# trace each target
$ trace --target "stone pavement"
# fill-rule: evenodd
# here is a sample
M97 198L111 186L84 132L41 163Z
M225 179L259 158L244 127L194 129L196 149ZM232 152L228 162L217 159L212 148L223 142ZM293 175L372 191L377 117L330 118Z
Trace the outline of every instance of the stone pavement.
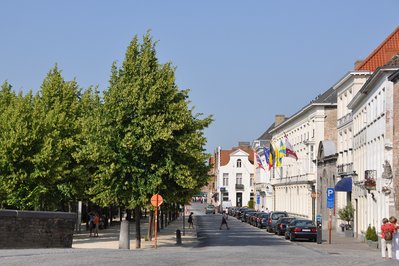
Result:
M119 233L120 225L118 224L99 231L99 237L89 237L89 231L85 231L85 226L82 226L82 232L74 234L72 248L81 249L119 249ZM187 220L188 216L185 216L185 228L183 233L183 217L181 216L175 220L170 222L165 228L160 230L157 235L157 248L174 246L178 246L176 243L176 230L181 230L182 247L194 247L197 243L196 229L188 229L188 224ZM148 228L148 221L141 221L141 249L149 249L154 248L155 243L154 238L150 241L145 241L145 237L147 236ZM130 222L130 249L136 249L135 226L135 222Z
M380 249L369 247L367 243L362 242L356 238L350 237L345 237L344 233L332 231L331 238L331 244L329 243L328 238L328 234L326 234L326 231L323 231L323 238L328 240L323 240L322 244L317 244L313 242L303 241L297 241L293 243L300 245L325 254L335 255L339 256L340 255L353 255L357 254L360 256L366 252L369 254L374 253L376 257L381 256L381 252Z
M360 256L366 252L369 254L374 253L375 256L381 256L380 250L376 248L371 248L365 243L354 238L346 237L343 233L337 232L332 232L331 244L328 243L328 235L324 233L324 239L322 244L317 244L313 242L299 240L291 243L298 245L314 250L320 253L341 256L358 254ZM195 229L188 229L188 224L187 220L188 216L185 216L185 228L183 233L183 217L181 216L159 231L157 237L157 248L168 247L177 247L176 240L176 230L181 230L182 247L196 247L198 244L196 219L194 219ZM99 237L89 237L89 232L84 230L80 233L74 235L72 248L81 249L119 249L119 224L99 231ZM145 236L147 235L148 223L142 220L141 228L142 236L141 249L150 249L154 248L154 238L150 241L145 241ZM135 222L130 222L130 249L136 249L135 228Z

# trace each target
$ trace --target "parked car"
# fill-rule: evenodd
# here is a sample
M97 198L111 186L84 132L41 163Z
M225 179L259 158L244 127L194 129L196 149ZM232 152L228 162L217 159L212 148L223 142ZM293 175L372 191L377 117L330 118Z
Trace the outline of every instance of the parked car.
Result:
M254 209L246 209L246 210L242 212L241 217L241 221L243 222L247 222L248 217L248 213L252 212L256 212L255 211Z
M296 218L292 217L280 217L276 222L275 226L273 230L277 235L284 235L286 230L287 225Z
M251 218L250 224L256 227L258 227L258 224L260 220L259 216L260 217L263 213L259 211L255 213Z
M211 204L208 204L205 208L205 213L208 214L215 214L215 206Z
M275 224L280 217L288 217L288 213L284 211L273 211L269 213L269 217L268 222L266 228L267 232L273 232L273 227L274 229Z
M237 219L241 220L242 213L247 210L249 209L246 207L241 207L236 211L235 216Z
M257 211L250 211L252 212L248 212L246 213L245 222L246 222L252 225L252 224L254 217L257 213Z
M317 239L317 230L316 226L312 220L304 219L294 219L294 220L290 222L287 226L285 234L285 239L289 239L292 241L294 241L299 238L311 240L316 241Z
M249 223L252 225L257 227L257 225L259 221L259 216L263 213L261 212L257 211L259 212L257 212L252 215Z
M268 223L269 215L269 213L262 213L258 218L259 220L257 224L257 227L262 228L266 227Z

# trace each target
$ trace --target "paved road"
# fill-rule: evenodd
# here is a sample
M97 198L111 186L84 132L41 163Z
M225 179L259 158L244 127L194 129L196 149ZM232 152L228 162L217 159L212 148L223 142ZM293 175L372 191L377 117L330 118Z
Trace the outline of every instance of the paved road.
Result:
M219 230L221 219L221 214L205 215L203 211L203 205L192 204L190 211L194 211L198 240L196 245L177 246L172 243L161 246L157 249L128 250L108 249L51 249L29 250L0 250L0 265L83 265L87 266L96 265L199 265L203 266L224 265L344 265L399 265L396 261L386 261L381 259L378 251L368 248L364 243L360 243L353 250L348 248L354 245L346 243L340 245L318 245L313 242L297 242L293 243L282 238L266 232L230 217L228 221L231 230Z

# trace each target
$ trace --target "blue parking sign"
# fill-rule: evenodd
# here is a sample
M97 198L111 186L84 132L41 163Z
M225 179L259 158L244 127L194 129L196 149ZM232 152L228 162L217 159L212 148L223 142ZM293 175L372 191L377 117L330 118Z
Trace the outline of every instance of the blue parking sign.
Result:
M327 208L331 209L334 208L334 197L335 193L334 188L327 188Z
M257 203L259 206L260 202L260 195L257 195Z

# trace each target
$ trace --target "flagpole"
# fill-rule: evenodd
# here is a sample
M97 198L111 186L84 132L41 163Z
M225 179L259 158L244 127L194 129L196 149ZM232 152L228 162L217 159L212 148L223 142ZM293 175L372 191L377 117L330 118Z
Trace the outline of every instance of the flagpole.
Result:
M256 181L255 183L256 177L256 163L255 165L256 156L255 147L253 151L254 153L254 162L253 166L254 170L254 176L253 185L252 183L255 194L255 197L257 197L256 192L255 185ZM257 203L257 201L254 202Z

